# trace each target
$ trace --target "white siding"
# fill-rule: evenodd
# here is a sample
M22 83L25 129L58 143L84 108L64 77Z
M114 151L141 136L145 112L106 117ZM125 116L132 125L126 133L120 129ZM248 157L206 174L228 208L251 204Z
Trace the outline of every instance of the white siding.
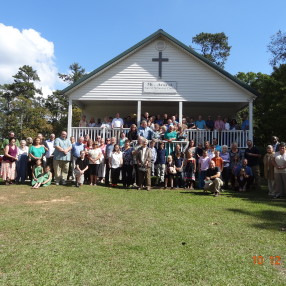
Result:
M157 58L159 53L155 48L155 40L139 49L134 53L115 64L105 71L95 76L78 88L71 92L70 97L74 100L120 100L135 101L139 100L146 101L179 101L202 102L246 102L253 96L247 91L209 66L199 60L171 42L166 39L167 46L163 53L163 58L169 58L169 62L162 62L162 81L177 81L177 94L158 94L142 93L142 82L147 81L157 81L158 71L158 62L152 62L152 58Z

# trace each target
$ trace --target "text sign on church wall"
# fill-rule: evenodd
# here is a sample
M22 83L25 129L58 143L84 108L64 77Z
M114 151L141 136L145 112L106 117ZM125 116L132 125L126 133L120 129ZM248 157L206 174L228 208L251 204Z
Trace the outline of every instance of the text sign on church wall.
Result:
M166 93L173 94L177 93L177 82L173 82L170 81L166 82L143 82L143 93Z

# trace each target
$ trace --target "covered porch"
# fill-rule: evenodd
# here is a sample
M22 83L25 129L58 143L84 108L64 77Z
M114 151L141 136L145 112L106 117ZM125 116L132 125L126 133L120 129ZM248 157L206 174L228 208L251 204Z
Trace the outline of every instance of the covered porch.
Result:
M88 127L84 128L71 125L72 119L72 105L75 104L81 108L89 121L90 117L103 120L105 116L110 116L114 117L116 113L120 113L120 117L124 117L131 116L139 126L142 113L147 112L151 115L163 114L176 115L181 123L183 117L193 117L196 121L200 114L204 120L210 115L215 120L218 115L231 119L236 118L238 111L247 106L249 115L249 130L236 130L217 132L218 131L199 130L189 129L185 130L188 139L194 139L197 144L207 140L212 141L213 138L217 138L220 145L225 144L229 146L232 142L236 141L240 148L246 148L246 141L253 138L253 101L245 102L199 102L177 101L153 101L139 100L135 101L125 100L75 100L69 99L68 135L77 137L83 134L89 134L93 138L100 134L104 138L114 136L119 137L120 132L128 132L130 128L116 129L107 129L92 127Z

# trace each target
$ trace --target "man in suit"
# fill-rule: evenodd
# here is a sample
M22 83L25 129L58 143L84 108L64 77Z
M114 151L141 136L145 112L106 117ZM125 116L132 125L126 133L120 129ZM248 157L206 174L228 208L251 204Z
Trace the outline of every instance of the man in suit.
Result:
M151 186L151 164L152 154L151 149L147 146L148 144L148 140L144 138L142 140L142 145L143 146L138 149L137 157L138 175L138 184L139 182L138 190L142 189L144 181L147 189L147 191L149 191Z

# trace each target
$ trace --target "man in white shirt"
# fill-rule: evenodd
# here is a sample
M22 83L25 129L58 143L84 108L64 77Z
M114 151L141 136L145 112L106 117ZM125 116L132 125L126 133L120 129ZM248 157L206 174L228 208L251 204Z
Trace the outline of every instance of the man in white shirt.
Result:
M120 118L120 114L118 112L115 116L115 117L112 121L112 128L122 128L124 123L122 118Z
M50 166L51 172L52 172L52 176L54 177L53 160L54 153L55 147L54 149L55 134L50 134L50 136L48 140L46 140L47 148L48 146L48 152L47 150L45 157L46 155L46 165Z

